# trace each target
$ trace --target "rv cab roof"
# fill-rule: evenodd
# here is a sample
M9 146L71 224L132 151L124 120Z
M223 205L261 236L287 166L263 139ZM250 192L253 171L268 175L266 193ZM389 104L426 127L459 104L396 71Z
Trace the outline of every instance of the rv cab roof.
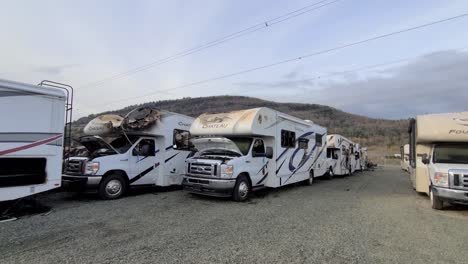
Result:
M38 95L51 96L65 99L66 97L65 91L58 89L49 87L45 87L37 85L34 85L23 83L0 79L0 97L5 96L23 96L27 95L31 96Z
M468 142L468 112L458 112L456 113L433 114L427 115L420 115L416 117L416 142Z

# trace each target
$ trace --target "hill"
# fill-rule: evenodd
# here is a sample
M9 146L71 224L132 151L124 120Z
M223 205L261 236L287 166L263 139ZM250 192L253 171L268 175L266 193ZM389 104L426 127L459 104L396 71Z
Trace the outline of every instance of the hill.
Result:
M74 122L74 135L79 136L82 129L91 119L99 115L109 113L113 113L124 115L136 107L152 107L171 111L195 117L206 112L214 113L259 107L268 107L303 119L307 119L327 128L329 134L335 133L343 135L370 148L374 157L390 154L397 153L400 145L407 141L407 120L396 120L376 119L358 115L352 114L327 106L315 104L289 103L282 103L263 100L257 98L238 96L213 96L209 97L187 98L172 100L166 100L135 105L130 106L114 111L100 113L81 118Z

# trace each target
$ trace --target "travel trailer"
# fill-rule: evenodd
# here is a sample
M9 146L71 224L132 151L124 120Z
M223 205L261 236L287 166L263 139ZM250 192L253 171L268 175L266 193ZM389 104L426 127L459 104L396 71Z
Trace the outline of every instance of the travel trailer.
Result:
M146 185L159 186L181 185L184 172L185 160L190 153L189 138L189 129L194 118L166 111L146 108L139 108L130 112L124 117L117 115L105 115L99 116L89 122L84 129L85 136L81 137L79 141L87 150L83 155L69 158L63 177L63 184L71 190L96 189L103 199L116 199L125 194L129 187Z
M61 186L62 159L64 143L69 145L73 96L73 90L70 86L49 81L44 81L37 85L33 85L4 80L0 80L0 119L2 123L0 127L0 202L14 200L50 190Z
M356 169L358 164L359 156L356 155L355 148L355 144L350 140L341 135L336 134L332 134L327 136L327 154L328 164L327 171L330 178L336 175L351 175Z
M406 144L400 147L401 157L401 162L400 162L402 170L409 172L409 144Z
M413 187L417 192L425 193L429 195L432 207L435 209L443 209L445 202L452 203L468 204L468 112L453 113L422 115L410 120L409 135L409 148L410 176Z
M191 140L197 152L193 157L187 159L186 172L183 183L184 188L190 192L207 195L232 197L236 201L246 201L251 191L266 187L274 188L298 182L304 181L308 184L312 184L315 177L323 176L326 172L326 129L315 124L311 121L307 121L264 107L226 113L212 114L203 114L196 119L190 129L193 139Z

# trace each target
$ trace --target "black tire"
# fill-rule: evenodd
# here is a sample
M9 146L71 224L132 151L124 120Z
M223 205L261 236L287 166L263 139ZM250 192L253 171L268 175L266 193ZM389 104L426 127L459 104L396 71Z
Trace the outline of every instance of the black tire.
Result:
M332 180L334 176L333 168L331 166L328 170L327 174L327 178L328 180Z
M117 199L121 197L126 193L127 189L127 185L125 180L124 177L118 174L111 174L104 178L101 182L99 186L99 194L102 199L108 200Z
M249 182L248 178L244 175L239 175L237 178L235 186L233 192L233 200L237 202L243 202L247 200L250 194L251 190L250 182Z
M304 181L305 185L309 186L313 185L314 181L314 174L312 169L309 173L309 177L308 179Z
M431 187L430 189L430 195L431 207L434 209L438 210L442 210L444 205L444 203L439 197L434 195Z

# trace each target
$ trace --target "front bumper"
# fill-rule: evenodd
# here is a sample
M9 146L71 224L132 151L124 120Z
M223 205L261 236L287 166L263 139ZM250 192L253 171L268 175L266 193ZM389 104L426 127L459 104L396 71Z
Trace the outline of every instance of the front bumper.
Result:
M78 189L97 188L99 185L102 178L102 176L77 175L62 175L62 186L66 189L71 189L69 190Z
M451 189L440 187L432 187L433 193L436 196L442 199L443 200L454 203L467 204L468 204L468 191Z
M236 183L236 179L216 179L197 177L189 176L185 176L182 183L184 190L188 191L188 192L206 195L212 196L223 197L228 197L232 196L232 192L234 188Z

